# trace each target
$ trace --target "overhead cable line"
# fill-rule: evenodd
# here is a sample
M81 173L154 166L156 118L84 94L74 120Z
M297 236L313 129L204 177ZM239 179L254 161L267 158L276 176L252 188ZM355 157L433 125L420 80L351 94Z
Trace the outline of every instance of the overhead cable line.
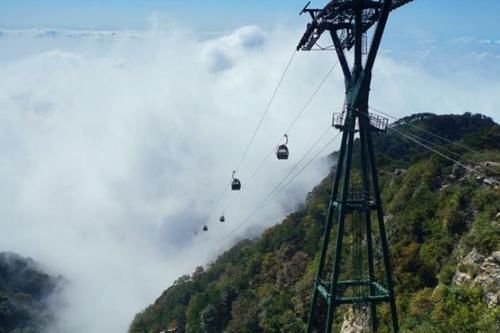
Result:
M332 73L335 68L338 64L338 60L329 70L319 84L312 93L302 108L298 112L295 117L284 132L288 134L293 128L301 116L307 109L319 91ZM249 178L246 184L250 183L250 182L257 174L266 162L274 152L274 147L266 156L263 160L259 166L252 174ZM282 137L280 137L277 141L276 145L278 145Z
M319 155L325 151L327 147L337 139L340 135L340 133L338 134L320 149L299 171L290 179L286 182L288 178L298 166L318 143L322 140L327 133L330 128L321 135L321 136L302 157L301 159L288 174L283 177L283 178L273 189L257 207L253 209L249 215L223 238L226 239L248 222L265 206L278 194L282 191L294 181L314 160L318 158Z
M311 103L314 98L324 84L332 73L335 68L338 64L338 61L334 63L334 64L328 71L325 76L313 92L307 101L302 108L297 114L296 116L285 131L285 133L288 133L294 126L303 113L308 107Z
M327 147L337 139L340 135L340 133L324 145L322 149L315 154L296 174L283 185L283 180L273 190L238 226L228 234L227 233L226 238L232 234L244 224L251 220L261 209L271 202L274 197L280 193L296 179L313 161L317 159L319 155L325 151ZM285 177L284 179L285 181L287 177Z
M215 212L217 207L219 206L219 204L223 197L230 188L231 183L225 183L224 187L215 201L215 203L206 219L204 220L205 222L201 225L207 225L210 220Z
M250 139L239 161L235 170L238 171L246 156L249 150L249 149L253 142L266 116L269 111L272 104L276 96L278 91L282 84L284 79L297 52L294 50L274 90L269 101L268 102Z
M389 131L393 131L406 138L417 144L434 153L450 161L454 162L468 170L484 178L490 179L494 182L500 184L500 182L477 170L468 166L436 149L429 145L420 141L425 141L429 142L429 141L415 134L407 132L403 129L397 129L393 126L388 129ZM355 110L361 115L365 116L369 116L368 114ZM445 149L447 149L442 146L438 146ZM385 115L385 113L379 112Z
M444 158L455 163L472 172L484 178L487 178L494 182L498 184L500 184L500 182L486 175L481 172L474 169L460 162L429 146L419 141L410 135L406 134L402 131L398 130L394 128L389 129L395 132L404 137L421 146L430 151L435 153Z
M408 123L403 124L425 133L448 143L459 148L461 148L468 151L472 153L478 153L478 151L467 146L454 141L425 129L408 122ZM391 118L395 120L399 120L398 118L394 116L375 108L371 107L369 107L369 108L377 113ZM496 173L499 173L493 170L489 170Z
M295 49L292 54L285 67L284 71L280 77L277 85L274 90L268 103L251 137L250 141L249 141L235 170L237 171L240 167L245 158L252 143L265 117L269 110L271 105L274 100L281 85L285 77L296 54ZM213 207L204 224L206 225L211 218L227 191L228 187L226 185L218 196Z
M406 138L430 151L435 153L446 159L454 162L470 171L475 173L481 176L481 177L488 178L497 183L500 183L483 173L480 172L470 167L438 150L437 150L436 146L456 155L458 154L447 149L443 145L438 145L430 141L415 134L407 132L403 129L397 129L393 126L388 128L389 131L393 131ZM376 114L378 113L382 115L391 116L379 110L374 113ZM358 111L357 112L361 115L366 116L370 116L366 114ZM422 142L422 141L427 142L427 144ZM462 157L462 154L457 156ZM374 110L376 109L370 108L368 108ZM413 125L414 127L419 128L417 127Z
M473 153L477 153L477 151L462 144L460 144L444 137L434 133L430 131L420 127L408 122L404 124L407 125L415 129L428 134L432 136L442 140L448 143L466 150ZM368 108L380 114L391 118L397 121L400 119L396 117L380 110L372 107Z
M408 135L409 135L422 142L437 150L440 150L445 152L446 153L453 155L458 159L463 157L463 154L461 154L450 149L449 149L444 145L433 141L417 134L405 130L401 128L400 127L400 131L402 131ZM387 130L392 130L392 127Z
M292 121L284 132L285 133L289 133L293 129L295 125L302 115L307 109L312 102L314 98L320 90L332 73L338 64L338 61L332 65L318 85L314 90L303 106L298 112ZM273 147L250 176L244 184L243 186L245 189L257 175L264 166L265 164L274 153L275 148ZM236 197L234 196L224 207L222 211L225 212L234 201ZM278 145L283 136L281 136L277 141L276 145Z
M312 150L326 135L330 129L330 125L322 134L309 148L302 156L299 160L289 171L273 189L258 206L253 210L257 210L260 205L264 202L276 191L297 168L300 164L307 156ZM225 207L227 208L232 202L232 201Z
M430 131L410 123L403 124L408 126L417 130L423 132L448 143L455 146L466 150L477 155L478 151L458 143L434 133ZM458 153L451 150L442 145L437 144L429 140L415 134L411 134L421 139L419 140L425 141L432 146L437 146L451 154L455 155L458 158L463 158L463 154ZM368 108L372 110L381 115L389 117L393 119L398 120L398 118L380 110L370 107ZM493 173L500 176L500 172L486 166L480 165L480 167ZM476 164L475 162L470 164Z
M274 196L280 193L281 192L295 180L312 162L317 159L319 155L325 151L327 147L331 145L341 134L340 132L334 137L319 151L297 172L286 184L284 184Z

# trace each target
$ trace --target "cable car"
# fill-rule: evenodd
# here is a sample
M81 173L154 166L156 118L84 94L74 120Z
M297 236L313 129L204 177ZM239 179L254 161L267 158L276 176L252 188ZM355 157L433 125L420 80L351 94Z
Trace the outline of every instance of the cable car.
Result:
M203 227L203 231L206 231L204 232L208 231L208 229L207 225L204 225Z
M286 133L284 136L286 141L285 142L285 143L278 146L276 151L276 155L279 161L280 160L287 160L289 156L289 150L287 146L288 142L288 136Z
M221 223L225 222L225 218L224 214L222 214L219 219L219 220Z
M235 175L236 171L233 171L232 177L231 188L234 191L239 191L241 188L241 183L239 179L235 178Z

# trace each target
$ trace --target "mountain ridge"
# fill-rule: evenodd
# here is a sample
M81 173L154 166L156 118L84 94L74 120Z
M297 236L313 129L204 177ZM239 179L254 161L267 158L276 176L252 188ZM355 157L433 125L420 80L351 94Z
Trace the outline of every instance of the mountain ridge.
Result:
M387 134L374 134L373 138L380 175L380 182L395 279L397 300L402 332L494 332L500 320L500 311L485 300L489 288L494 288L498 280L481 285L476 278L484 282L484 258L488 258L488 265L497 265L495 253L500 250L500 191L497 184L487 182L500 173L500 126L486 116L467 113L460 115L437 115L425 113L402 118L391 127L410 135L417 135L429 145L462 156L463 163L454 163L405 140L390 129ZM307 195L304 206L289 215L280 223L264 231L261 236L251 240L241 240L205 268L200 267L191 275L182 276L151 305L136 316L128 332L157 332L170 329L179 332L304 332L309 302L333 174L333 168L329 175ZM386 308L381 307L381 332L388 332ZM483 262L466 260L474 250L483 257ZM342 319L340 315L335 326L341 326ZM445 141L432 134L439 134ZM348 317L346 309L343 314Z

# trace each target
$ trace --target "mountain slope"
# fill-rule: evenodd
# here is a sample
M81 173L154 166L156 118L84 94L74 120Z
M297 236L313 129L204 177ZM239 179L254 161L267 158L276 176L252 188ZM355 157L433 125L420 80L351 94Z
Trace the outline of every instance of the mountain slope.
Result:
M32 333L41 332L47 325L51 323L53 317L47 303L48 299L55 291L58 283L57 279L46 274L41 271L33 260L29 258L25 258L13 253L0 253L0 333Z
M428 145L445 142L428 133L432 132L472 149L446 143L446 154L460 154L467 168L436 155L399 136L396 131L374 135L386 220L394 273L401 332L497 332L500 319L499 301L500 267L500 199L500 189L488 178L479 177L468 169L472 168L491 177L500 174L500 127L487 117L467 113L461 116L449 115L418 114L402 119L394 124L394 129L421 136ZM333 170L307 197L303 207L286 217L283 222L264 231L260 237L238 243L205 268L200 267L190 276L181 277L144 311L138 314L131 325L130 332L156 332L175 328L180 332L304 332L309 303L333 175ZM387 308L381 307L381 332L387 332ZM338 316L337 325L342 322L342 316ZM430 132L422 132L416 128L424 129Z

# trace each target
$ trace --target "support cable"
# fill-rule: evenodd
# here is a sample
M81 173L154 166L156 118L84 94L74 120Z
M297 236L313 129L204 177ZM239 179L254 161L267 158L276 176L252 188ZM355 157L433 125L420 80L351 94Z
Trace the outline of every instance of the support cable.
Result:
M431 146L420 141L429 141L425 139L414 134L408 132L402 129L396 129L395 127L391 127L387 130L393 131L406 138L428 150L450 161L454 162L459 165L472 172L484 178L488 178L494 182L500 184L500 182L493 178L487 175L468 166L457 160L450 157L442 152ZM361 115L368 117L369 115L361 112L357 110L354 110ZM443 146L438 146L440 147L446 150ZM383 116L388 114L382 113ZM373 110L373 108L369 108Z
M283 184L287 179L290 176L291 172L289 172L255 209L254 208L248 216L243 219L241 223L237 225L234 229L227 234L222 240L226 239L233 234L240 228L249 221L264 207L277 195L283 191L287 187L322 153L341 135L339 133L325 145L290 179L284 184ZM307 156L312 149L325 135L329 131L326 131L313 145L306 153L301 160L303 160L305 156ZM299 162L295 165L298 166Z
M223 189L217 197L217 198L215 201L215 203L210 211L209 215L207 217L202 225L207 225L210 220L215 212L219 204L226 193L227 192L229 191L231 184L232 183L228 183L226 186L225 184Z
M290 58L287 63L283 72L272 94L270 99L267 104L261 117L245 149L235 170L238 171L246 156L250 147L254 140L259 129L273 102L293 61L297 52L294 50ZM209 221L212 217L223 198L227 191L229 187L225 186L217 198L213 207L204 224L207 225Z
M458 143L425 129L417 126L411 123L405 123L405 125L407 125L417 130L425 133L442 140L453 145L469 151L473 153L477 153L477 151L464 145ZM398 120L400 119L396 117L378 109L371 107L368 108L374 111L376 111L375 112L393 119L394 120Z
M295 125L298 120L311 103L314 98L332 73L334 69L335 69L339 62L337 61L336 61L333 66L329 69L325 76L313 92L305 104L285 131L285 133L288 133Z
M260 208L264 205L269 198L273 196L273 195L286 180L297 168L300 164L307 156L312 150L324 137L327 134L331 127L328 127L326 131L322 133L322 134L318 139L318 140L313 143L307 151L303 154L301 158L289 171L265 198L252 212L250 215L257 211Z
M292 121L284 132L285 133L289 133L294 127L297 122L310 105L317 94L330 76L338 64L338 60L328 71L324 77L312 93L306 102L296 115ZM272 155L274 154L275 148L273 148L264 158L248 179L242 186L246 188L257 175L261 170ZM236 197L234 196L229 202L223 209L224 212L229 208L234 201ZM282 139L281 135L277 141L276 145L280 145L279 144Z
M327 147L331 145L341 134L342 133L338 133L335 137L330 140L320 151L318 151L314 157L308 161L308 163L303 166L287 183L283 185L280 189L275 195L279 194L281 192L295 180L309 165L317 159L319 155L325 151Z
M443 145L433 142L425 138L413 133L411 133L400 128L399 131L401 131L407 135L412 137L416 140L432 149L436 150L436 153L447 155L437 149L439 148L450 154L454 155L458 158L463 158L463 155L453 151L447 148ZM477 154L479 152L470 148L463 146L448 139L440 136L436 134L424 129L409 123L404 124L435 137L445 141L451 144L455 144L456 146L461 147L467 150ZM378 114L376 115L386 116L397 120L397 118L377 109L369 107L369 109L373 110L372 114ZM490 168L469 161L469 163L489 171L497 175L500 175L500 173ZM360 112L356 110L360 115L367 116L367 114ZM388 131L395 130L395 127L389 127ZM490 177L481 173L482 177L491 178ZM457 161L458 164L463 165L460 161ZM448 160L452 157L447 156Z
M242 164L249 150L249 149L253 142L266 116L269 111L272 104L276 96L279 89L280 88L297 52L294 50L274 90L269 101L268 102L250 139L239 161L235 170L238 171Z
M422 147L450 161L454 162L464 168L484 178L487 178L496 183L500 185L500 182L493 178L479 171L466 165L459 161L449 156L427 144L426 144L421 141L429 141L415 134L410 133L402 129L396 129L395 127L391 127L387 130L395 132ZM368 115L357 110L355 111L364 116L368 116ZM383 116L384 115L390 116L388 114L377 110L376 112L380 112ZM438 145L438 147L448 150L445 147ZM476 166L483 167L481 166L476 164ZM454 143L451 140L450 143ZM414 125L414 127L419 128ZM376 110L371 108L369 109ZM438 136L437 134L434 135Z
M389 129L395 132L402 136L423 147L428 150L437 154L442 157L459 165L472 172L484 178L487 178L498 184L500 184L500 182L464 164L459 161L456 160L431 147L419 141L410 135L406 134L402 131L398 130L394 128Z
M457 159L463 158L463 155L460 154L452 151L446 148L445 146L437 144L433 142L415 134L408 131L406 131L400 128L399 130L401 131L407 135L412 137L416 140L418 140L422 143L424 143L430 147L435 149L438 150L438 147L439 148L450 154L455 155ZM470 164L472 164L476 166L477 167L483 168L497 175L500 175L500 173L496 172L496 171L478 164L470 162ZM389 131L393 130L393 128L390 128ZM492 177L486 176L487 178L491 178Z
M338 60L329 70L316 88L308 99L304 105L299 111L295 117L284 132L285 133L289 133L293 128L299 119L302 115L307 109L315 97L327 80L332 73L335 68L338 64ZM254 171L245 184L245 186L249 184L251 180L255 177L262 168L265 163L270 157L274 152L274 147L266 156L261 163L258 168ZM282 136L280 136L275 145L279 145L280 141L282 140Z
M439 139L445 142L454 146L475 154L478 154L478 151L462 144L458 143L425 129L415 125L411 123L406 123L403 125L407 125L410 127L422 132ZM391 118L395 120L399 120L398 118L380 110L372 107L368 107L374 112L387 117ZM441 148L454 155L460 158L463 157L463 154L457 153L450 150L443 146L440 146ZM497 171L486 166L481 166L482 168L491 172L497 175L500 175L500 172ZM422 140L426 141L431 144L436 145L438 144L433 143L429 140L419 137Z

